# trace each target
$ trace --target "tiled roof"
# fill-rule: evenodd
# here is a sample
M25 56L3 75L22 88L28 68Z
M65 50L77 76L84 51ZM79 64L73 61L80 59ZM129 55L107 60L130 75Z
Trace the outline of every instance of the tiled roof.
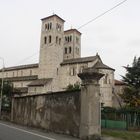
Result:
M57 17L58 18L64 22L66 21L62 19L62 18L55 14L52 15L41 19L41 20L45 20L53 17Z
M39 77L36 75L32 75L34 76L28 76L16 77L12 77L4 78L4 80L12 82L21 81L26 81L35 80Z
M92 57L87 57L77 58L65 60L61 63L61 65L72 64L78 63L82 63L94 61L96 60L98 56L90 56Z
M68 29L70 30L65 30L64 33L71 32L72 31L73 32L74 31L81 35L81 31L80 33L77 29Z
M38 68L38 63L33 64L23 65L11 67L4 68L4 71L8 71L17 70L23 69L34 68ZM0 73L2 70L3 69L0 69Z
M114 71L116 70L106 65L101 62L97 62L93 67L99 69L109 69Z
M115 85L126 85L124 82L117 80L115 80Z
M29 84L27 85L30 86L43 86L49 82L52 81L52 78L47 78L49 79L40 79L33 81Z
M28 91L28 87L21 87L19 88L15 88L13 89L13 93L15 94L18 93L16 94L23 93L27 93Z

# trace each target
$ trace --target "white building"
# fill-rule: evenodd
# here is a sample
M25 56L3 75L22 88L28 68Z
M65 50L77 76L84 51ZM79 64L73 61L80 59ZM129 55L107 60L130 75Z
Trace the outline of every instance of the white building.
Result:
M40 50L39 63L37 64L24 65L20 66L9 67L4 69L4 79L12 82L15 88L20 90L24 95L35 94L40 94L53 92L65 90L68 85L71 84L80 83L81 81L77 75L78 73L82 72L82 69L89 67L93 67L98 68L100 72L105 74L103 78L100 80L101 92L101 99L102 103L106 106L112 106L112 88L114 85L114 70L103 63L99 55L97 53L95 56L85 57L81 57L81 33L76 29L71 29L64 32L64 20L57 15L53 15L42 19L41 39L40 44ZM0 72L0 77L2 77L2 69Z

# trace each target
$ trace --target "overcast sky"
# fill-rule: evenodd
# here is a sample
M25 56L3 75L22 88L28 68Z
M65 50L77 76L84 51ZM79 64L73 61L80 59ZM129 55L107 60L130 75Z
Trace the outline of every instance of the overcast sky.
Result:
M121 0L61 0L0 0L0 57L4 57L6 67L25 64L36 63L38 62L40 42L40 31L41 23L40 19L51 15L54 13L58 15L65 20L65 30L71 28L78 28L82 25L87 22L121 2ZM121 67L132 63L134 56L140 57L140 0L128 0L122 5L113 10L95 21L80 29L80 31L82 34L82 56L89 56L96 55L97 51L98 53L105 64L115 69L115 78L121 79L120 75L125 75L125 70ZM0 67L2 67L2 62L0 62ZM28 57L28 59L24 59Z

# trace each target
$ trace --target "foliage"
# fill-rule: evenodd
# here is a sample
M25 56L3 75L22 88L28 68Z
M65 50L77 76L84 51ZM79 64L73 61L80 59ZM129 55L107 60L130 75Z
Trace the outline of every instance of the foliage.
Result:
M2 108L5 109L9 109L11 106L11 99L13 88L12 84L10 82L6 81L4 81L3 85L3 89L2 94L3 92L2 101ZM2 81L0 81L0 90L1 92L1 87Z
M124 89L124 90L123 94L120 95L126 105L130 107L140 107L140 57L138 58L134 57L134 59L131 67L129 66L125 67L126 71L127 71L125 75L126 76L122 76L123 80L126 84L127 85Z
M71 91L80 90L81 89L79 81L78 83L77 81L74 85L70 84L67 86L66 91Z
M140 57L138 58L134 57L134 59L131 67L128 66L126 67L125 68L127 72L125 76L122 76L124 82L128 84L127 85L131 87L131 86L137 89L139 89L140 87Z
M117 138L122 138L124 140L140 140L140 133L136 132L132 131L134 132L130 131L124 131L120 130L122 131L110 130L102 130L102 135L106 136L110 136L119 139Z

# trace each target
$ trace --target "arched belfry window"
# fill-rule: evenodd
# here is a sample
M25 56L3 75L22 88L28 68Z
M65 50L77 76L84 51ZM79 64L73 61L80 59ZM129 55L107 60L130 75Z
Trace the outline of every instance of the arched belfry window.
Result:
M70 54L72 50L70 46L69 48L69 52Z
M59 38L59 45L61 45L61 38Z
M50 31L52 28L52 23L50 23Z
M44 44L47 44L47 37L45 35L44 40Z
M52 38L50 34L49 39L49 43L51 43L52 42Z
M58 36L56 36L56 45L58 42Z

